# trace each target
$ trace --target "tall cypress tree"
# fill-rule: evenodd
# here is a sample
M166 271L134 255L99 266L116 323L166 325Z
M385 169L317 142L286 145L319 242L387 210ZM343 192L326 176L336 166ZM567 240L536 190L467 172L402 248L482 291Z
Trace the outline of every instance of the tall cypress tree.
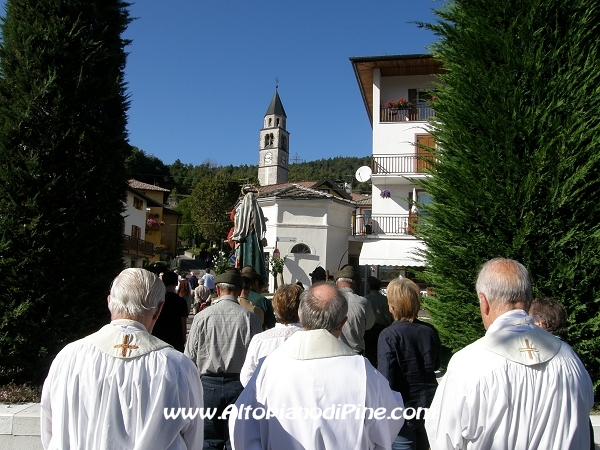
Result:
M437 293L427 303L445 344L456 350L483 335L475 286L477 272L482 263L494 257L507 257L521 261L529 270L535 295L555 298L565 305L569 318L570 341L581 356L597 386L600 379L600 315L600 40L600 4L593 0L454 0L444 10L438 11L439 23L426 25L441 37L433 50L446 69L435 96L436 120L433 133L439 146L436 155L434 176L421 184L434 198L420 232L428 247L426 277Z
M43 377L52 358L65 344L94 330L108 319L106 299L112 278L122 269L122 212L127 178L123 163L129 152L126 129L127 98L123 78L126 56L124 49L128 42L120 37L130 21L126 3L118 0L8 0L2 28L3 38L0 50L0 376L37 382Z

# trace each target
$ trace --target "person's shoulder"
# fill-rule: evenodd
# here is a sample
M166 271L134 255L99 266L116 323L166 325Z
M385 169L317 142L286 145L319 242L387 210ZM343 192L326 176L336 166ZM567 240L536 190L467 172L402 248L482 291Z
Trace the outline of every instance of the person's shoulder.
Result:
M158 357L162 361L160 365L166 372L185 374L186 376L199 377L197 367L191 359L183 353L171 347L165 347L161 349L155 350L155 357Z
M437 335L438 334L437 330L432 324L425 321L419 320L419 318L415 319L413 323L418 326L421 327L421 330L428 330L433 333Z
M94 333L80 339L67 344L60 350L56 356L55 360L61 358L67 358L80 352L86 352L89 348L93 346L91 339Z
M185 301L185 299L174 292L166 292L165 295L165 303L166 301L175 302L181 300Z
M490 351L485 347L483 338L481 338L453 354L449 362L448 367L447 374L454 373L459 373L464 382L468 383L486 377L498 369L505 370L508 360L500 355Z
M249 300L253 300L268 301L268 299L263 295L254 291L250 290L248 297Z

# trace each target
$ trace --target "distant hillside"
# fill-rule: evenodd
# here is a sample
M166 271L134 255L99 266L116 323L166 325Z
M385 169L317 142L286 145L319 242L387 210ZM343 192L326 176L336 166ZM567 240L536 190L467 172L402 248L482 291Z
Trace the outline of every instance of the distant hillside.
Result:
M148 155L140 149L133 147L132 154L126 163L131 178L144 182L161 186L171 190L175 190L179 194L188 195L202 178L214 175L219 172L225 171L231 179L243 183L258 184L258 165L224 166L218 166L214 167L207 164L198 165L186 164L178 160L169 165L152 155ZM329 178L343 185L344 182L351 183L353 192L371 193L371 187L370 182L360 183L353 177L358 167L371 165L371 156L361 157L337 157L290 164L288 176L289 181L318 181L325 178Z

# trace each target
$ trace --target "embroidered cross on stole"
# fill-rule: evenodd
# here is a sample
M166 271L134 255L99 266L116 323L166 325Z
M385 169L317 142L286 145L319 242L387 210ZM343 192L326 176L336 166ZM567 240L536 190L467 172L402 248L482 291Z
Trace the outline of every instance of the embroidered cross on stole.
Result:
M123 332L119 326L107 325L97 332L87 337L95 346L103 352L113 357L121 359L130 359L137 358L151 352L167 347L171 346L143 330L131 332Z
M129 345L130 339L132 339L132 336L126 333L123 337L123 342L122 344L114 345L114 348L121 348L121 355L124 359L127 355L127 350L130 349L138 349L138 345Z

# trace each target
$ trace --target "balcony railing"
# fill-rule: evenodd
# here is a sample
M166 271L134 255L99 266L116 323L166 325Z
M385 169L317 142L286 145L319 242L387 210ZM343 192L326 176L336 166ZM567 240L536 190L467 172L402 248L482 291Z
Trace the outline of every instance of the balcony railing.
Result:
M131 255L135 255L147 257L152 257L154 253L153 243L126 235L123 235L123 249L125 253Z
M404 215L372 215L368 216L362 215L356 215L353 230L353 235L368 235L373 234L382 235L397 236L412 235L414 232L414 225L418 219L418 215L412 215L406 214Z
M384 156L373 156L372 161L372 175L379 175L402 174L414 174L425 173L433 168L431 164L425 159L427 155L418 156L414 154L410 154L408 155Z
M417 121L424 121L435 116L435 111L432 106L425 104L418 104L404 109L380 107L380 122L394 122Z

